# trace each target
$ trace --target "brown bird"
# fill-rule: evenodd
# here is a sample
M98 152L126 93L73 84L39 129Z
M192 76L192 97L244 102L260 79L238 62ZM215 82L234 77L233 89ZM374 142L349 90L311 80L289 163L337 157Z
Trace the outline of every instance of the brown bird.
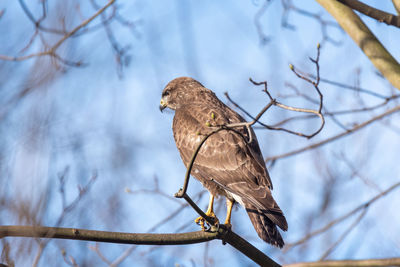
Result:
M213 205L214 197L221 195L227 198L227 212L225 224L230 227L230 223L232 207L235 202L240 203L246 210L257 233L264 241L281 248L285 244L277 227L285 231L289 228L283 213L271 195L272 185L257 139L253 130L244 126L235 128L235 131L229 130L222 130L210 136L202 146L195 160L191 173L210 193L210 200L206 215L216 217L213 211ZM245 122L242 117L219 100L213 92L194 79L187 77L180 77L169 82L163 91L160 106L161 111L167 107L175 111L172 128L175 141L185 166L187 167L195 150L201 141L203 137L222 125ZM204 222L203 218L197 218L196 222Z

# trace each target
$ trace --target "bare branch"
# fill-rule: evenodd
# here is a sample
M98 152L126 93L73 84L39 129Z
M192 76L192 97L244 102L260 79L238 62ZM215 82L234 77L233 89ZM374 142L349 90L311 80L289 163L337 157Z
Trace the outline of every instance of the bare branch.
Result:
M67 259L67 254L65 250L61 250L63 251L61 252L65 263L70 266L76 267L80 267L79 266L76 262L74 258L71 256L70 255Z
M323 108L323 96L319 88L320 77L319 64L320 50L320 46L318 43L317 48L317 55L316 59L309 58L315 64L316 68L316 72L317 72L315 81L313 81L309 78L304 75L299 73L294 67L294 66L290 64L291 69L297 77L304 80L309 83L313 85L315 89L319 96L319 107L318 111L310 109L300 108L293 107L285 105L273 99L271 95L268 91L267 84L266 82L256 82L251 79L249 80L255 85L264 85L264 91L268 96L272 104L281 108L293 111L307 113L311 113L317 115L321 120L321 124L319 128L314 132L309 135L283 128L270 126L263 124L267 129L274 130L279 130L283 131L303 137L305 137L309 139L313 137L319 133L323 128L325 124L325 120L323 114L321 113Z
M119 44L113 33L105 15L104 13L105 12L101 13L101 18L103 25L105 31L108 39L112 47L117 65L117 71L119 78L123 78L123 68L129 61L129 55L130 45L123 47ZM101 8L96 4L95 0L91 0L92 5L97 9ZM132 27L133 23L124 21L124 25L129 25L129 27Z
M187 168L183 187L179 190L179 192L175 194L175 197L179 198L183 198L186 193L188 186L191 170L193 166L195 160L201 148L201 147L210 136L222 130L224 130L225 129L221 127L217 129L204 136L194 152Z
M98 231L72 228L49 227L35 226L0 226L0 238L8 237L12 236L17 237L53 238L60 239L67 239L100 242L104 242L126 244L149 245L170 245L191 244L209 241L217 238L218 232L205 232L201 231L181 234L137 234L117 232Z
M96 252L96 253L100 258L100 259L108 265L111 265L111 263L101 252L99 248L99 243L96 243L95 246L91 246L90 244L89 249L90 249L95 252Z
M35 18L23 0L19 0L20 5L22 9L31 22L33 23L36 29L34 35L38 33L39 31L49 33L61 35L64 35L68 33L65 29L61 29L49 28L42 25L41 23L46 19L47 15L47 0L44 0L40 1L42 6L42 14L40 18L39 19L35 19ZM77 37L85 33L99 29L104 25L103 21L102 23L94 25L89 28L82 29L82 30L76 33L72 36L70 37ZM106 23L108 23L114 18L115 12L114 12L106 19ZM34 36L31 37L34 38Z
M371 204L372 204L394 190L400 186L400 182L398 182L379 194L372 198L368 201L360 205L347 213L336 219L332 221L326 225L317 230L314 231L308 234L304 237L297 241L286 245L285 250L286 251L294 247L304 243L306 241L328 230L335 225L345 220L360 211L363 211L369 208Z
M389 258L385 259L378 259L356 260L335 260L327 261L309 262L299 263L284 265L284 267L356 267L354 266L361 267L369 267L392 266L400 266L400 258Z
M180 206L169 214L168 216L162 219L157 223L155 225L148 229L147 233L150 233L155 231L156 229L165 224L174 218L187 207L189 206L189 203L184 203L180 202ZM138 246L132 246L127 249L118 257L111 263L109 265L110 267L114 267L119 266L119 264L127 258L137 247ZM202 191L198 192L194 197L195 199L196 197L198 202L202 197L206 191ZM100 253L99 248L95 248L98 250L96 252ZM180 230L175 231L175 233L181 232L180 231Z
M374 96L379 98L386 99L390 97L391 96L385 96L372 91L367 89L362 88L355 86L347 85L336 81L328 80L330 79L321 78L320 81L326 83L334 85L345 89L352 90L358 92L363 93ZM312 74L308 74L311 78L316 79L316 77Z
M298 7L292 3L292 0L281 0L282 5L284 10L282 16L282 21L281 23L283 27L294 30L297 28L294 25L289 23L289 16L290 12L294 12L304 16L312 18L319 22L321 29L322 35L322 39L321 43L329 42L335 45L339 45L342 41L335 40L329 36L329 28L336 28L341 30L340 26L336 22L327 20L323 18L322 14L318 13L314 13L302 8Z
M395 87L400 90L400 66L396 59L392 56L369 29L365 24L353 10L345 5L337 1L331 1L317 0L317 2L327 10L338 22L341 26L361 49L383 76Z
M334 243L330 246L328 250L326 250L319 260L321 261L326 259L336 247L338 247L345 238L346 237L347 237L350 232L355 229L355 228L360 222L364 217L367 212L368 209L365 208L352 224L346 229Z
M245 240L221 224L218 228L214 227L209 231L201 231L185 233L171 234L140 234L117 232L98 231L72 228L45 227L35 226L0 226L0 238L12 236L17 237L53 238L61 239L82 240L86 241L103 242L125 244L152 245L179 245L192 244L210 241L215 239L219 239L226 243L228 243L240 251L255 262L261 266L281 266L275 262Z
M46 7L46 0L42 1L41 0L42 8L42 15L39 19L35 19L32 13L26 5L24 1L23 0L19 0L19 3L22 9L31 22L35 25L36 29L46 32L64 35L68 33L66 31L49 28L42 26L41 23L46 17L47 16Z
M390 97L387 97L385 100L378 104L370 106L359 108L342 110L332 111L327 111L323 112L324 117L332 117L343 115L372 111L385 106L390 102L395 99L400 98L400 95L394 95ZM310 119L316 117L313 115L301 115L297 116L294 116L283 120L271 126L273 127L277 127L281 125L285 124L291 121L297 120ZM349 129L342 127L343 128L347 131ZM262 124L261 122L258 123Z
M58 218L55 225L56 227L60 226L63 222L68 213L72 211L78 204L91 188L93 184L97 178L97 173L94 173L87 183L84 187L78 187L79 192L75 199L71 203L67 205L65 198L65 192L64 188L65 184L65 180L69 170L67 166L59 176L60 186L59 190L61 195L62 201L62 212ZM39 247L34 260L32 266L37 266L44 250L50 240L45 240L35 239L38 243ZM1 234L0 237L1 239Z
M387 25L391 25L400 28L400 16L397 16L381 10L375 8L361 2L357 0L338 0L338 1L347 6L357 11L378 21L386 23Z
M258 123L264 127L270 130L275 130L288 132L288 133L303 137L310 139L319 133L323 128L325 124L325 120L322 113L323 105L323 96L319 89L320 76L319 73L319 66L320 46L318 43L317 50L317 55L316 59L309 58L316 66L316 72L317 72L315 81L313 81L309 78L301 74L296 70L294 69L293 65L290 65L291 70L300 78L313 85L315 89L319 96L319 109L315 110L302 108L298 108L285 105L281 103L274 99L268 89L266 81L262 82L256 82L250 78L250 81L257 86L264 85L264 91L267 95L270 101L256 117L254 117L230 98L227 92L225 92L225 95L232 104L238 108L248 116L254 120L248 123L239 123L227 125L227 127L233 127L244 126L248 127L254 125L252 124ZM265 124L259 121L261 117L272 105L288 110L299 112L307 113L311 113L317 115L321 120L321 124L319 128L314 132L310 134L306 134L299 132L294 131L284 128L276 126L278 125L273 126ZM250 141L252 140L250 136Z
M393 5L395 8L398 15L400 15L400 0L392 0Z
M15 61L21 61L36 57L46 56L50 56L58 59L62 59L61 58L56 52L57 49L68 39L73 36L80 30L85 27L97 17L101 14L109 7L113 4L114 4L115 0L110 0L105 6L100 9L93 15L89 18L84 21L69 32L68 32L58 41L50 48L42 52L30 54L28 55L17 57L12 57L4 55L0 55L0 60ZM75 65L72 63L68 61L64 60L63 63L68 63L68 65ZM74 64L80 67L81 63L80 63ZM20 1L21 4L24 1ZM33 16L31 19L35 20L34 19Z
M304 151L311 150L324 145L341 138L342 137L349 135L367 126L376 121L380 120L385 117L397 112L400 111L400 105L388 110L383 113L368 120L362 123L357 125L352 128L333 136L321 141L305 147L281 154L276 156L268 157L264 160L267 162L271 161L275 161L275 160L288 157L304 152Z
M379 185L370 179L366 177L363 176L360 172L361 172L361 168L359 166L355 166L346 156L343 152L341 154L337 156L350 170L351 172L351 177L358 177L365 185L370 187L377 191L378 192L382 192L382 190Z
M257 12L254 17L254 23L256 27L258 35L260 40L260 44L263 45L267 44L270 40L270 38L264 34L262 26L260 21L262 16L263 16L267 9L269 5L272 1L268 0L265 0L261 7Z

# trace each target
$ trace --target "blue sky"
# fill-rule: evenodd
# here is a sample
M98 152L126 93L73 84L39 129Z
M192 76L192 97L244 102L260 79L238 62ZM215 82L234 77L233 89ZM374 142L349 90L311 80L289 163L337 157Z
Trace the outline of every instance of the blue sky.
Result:
M315 57L317 43L322 42L321 26L317 21L294 12L289 13L289 22L296 26L296 31L281 27L282 7L280 1L273 1L260 20L263 31L271 40L262 46L253 20L263 1L237 1L229 3L212 1L118 1L120 15L136 24L133 31L115 22L111 24L115 38L121 46L129 45L130 64L123 69L123 78L118 77L114 54L104 31L99 30L67 42L62 48L64 55L73 60L81 60L88 65L82 68L67 67L65 72L55 71L47 60L4 64L11 78L0 87L4 103L15 91L40 78L30 75L32 68L54 75L13 110L1 126L5 156L3 171L8 174L9 198L19 195L35 204L45 189L52 193L42 223L52 225L58 216L61 204L57 176L67 165L70 169L66 197L70 202L77 195L77 184L85 184L94 170L100 174L89 196L82 200L75 213L64 222L63 226L119 231L144 232L179 206L179 202L154 194L128 194L126 190L154 189L154 176L165 193L171 196L181 187L185 170L175 146L171 128L173 112L159 113L158 106L162 89L172 79L181 76L192 76L215 92L220 99L226 102L225 91L251 113L256 114L267 104L267 97L247 80L250 76L257 81L267 80L271 93L277 97L293 93L286 84L293 84L308 96L317 97L311 86L296 78L289 68L289 63L306 72L316 73L308 57ZM361 175L375 182L382 191L399 179L398 153L400 144L398 132L378 122L360 132L314 151L277 161L270 171L275 190L274 197L288 218L289 230L283 237L289 243L303 236L307 228L316 229L376 195L379 190L364 184L360 178L354 177L342 159L343 154L359 167ZM330 255L329 259L391 257L398 255L400 245L397 227L400 219L396 214L399 195L394 192L372 206L363 220ZM321 77L354 86L359 78L359 86L386 95L392 93L388 82L378 77L373 66L346 34L332 26L328 32L340 45L323 41L321 51ZM323 236L313 239L305 252L296 248L284 253L263 243L256 235L243 209L238 209L233 216L234 230L281 263L318 259L354 219L345 222ZM142 265L169 266L176 264L183 266L202 266L205 244L180 247L137 248L121 266ZM0 20L0 33L8 42L0 46L2 54L15 54L21 49L33 27L16 3L0 5L7 12ZM281 132L257 130L257 135L265 158L322 140L342 130L328 117L325 129L311 141ZM360 98L366 106L378 103L379 99L347 91L321 82L326 108L331 111L360 107ZM217 267L222 263L233 266L252 265L249 261L234 250L215 241L210 243L209 254ZM88 248L88 243L53 241L47 249L51 252L40 262L44 266L51 260L58 262L59 247L68 246L67 252L78 259L97 256ZM395 58L400 58L398 29L362 17ZM198 216L187 208L175 219L159 228L156 232L173 232ZM325 214L319 214L322 195L327 186L332 186L334 203ZM315 1L293 1L310 12L321 12L325 20L333 20ZM119 256L128 246L102 244L99 248L111 259ZM292 114L275 109L263 116L265 122L271 123ZM340 117L344 125L365 121L375 114ZM318 119L305 123L294 123L289 126L309 132L318 127ZM296 106L317 107L299 98L281 98L282 102ZM189 191L192 196L202 190L200 184L192 180ZM80 3L85 18L94 12L89 3ZM7 225L20 222L15 215L0 222ZM82 20L77 15L66 23L72 27ZM181 231L193 231L199 229L193 222ZM388 0L379 7L393 13ZM49 3L49 10L60 9L61 3ZM198 204L205 209L208 197L204 196ZM394 115L391 122L398 127L399 115ZM28 52L34 52L40 46L37 41ZM218 216L224 218L224 200ZM39 123L39 135L31 132ZM48 25L56 24L58 20L49 18ZM64 7L76 12L72 3ZM39 12L38 7L30 3L32 10Z

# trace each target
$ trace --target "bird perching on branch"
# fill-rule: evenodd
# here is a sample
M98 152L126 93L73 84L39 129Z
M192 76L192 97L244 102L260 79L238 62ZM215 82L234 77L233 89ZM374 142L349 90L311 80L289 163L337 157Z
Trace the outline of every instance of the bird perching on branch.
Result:
M188 167L194 152L201 142L203 137L209 134L218 127L224 127L224 129L212 134L201 147L194 161L191 173L210 193L210 200L206 215L216 218L213 209L214 197L221 195L226 197L227 203L227 212L225 225L231 227L230 221L233 204L238 201L246 210L254 227L261 239L268 243L283 248L284 242L277 227L285 231L289 228L283 213L271 195L272 185L256 136L252 128L244 126L236 127L246 122L242 117L219 100L213 92L194 79L187 77L180 77L169 82L163 91L160 106L161 111L167 107L175 111L172 128L175 141L185 166ZM195 221L204 226L204 218L198 217ZM228 126L237 124L235 128Z

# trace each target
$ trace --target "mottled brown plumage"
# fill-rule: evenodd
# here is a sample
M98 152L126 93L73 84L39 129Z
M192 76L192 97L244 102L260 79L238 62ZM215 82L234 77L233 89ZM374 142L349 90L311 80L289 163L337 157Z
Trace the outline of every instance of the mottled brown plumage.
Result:
M271 195L272 184L267 170L254 132L252 132L253 139L251 143L247 143L249 136L246 127L234 128L237 132L225 130L220 131L212 136L204 143L197 156L191 174L196 178L209 190L212 195L223 195L231 201L236 201L245 207L253 225L259 236L265 241L275 246L282 247L284 243L276 225L286 232L288 226L286 220L281 210ZM203 136L214 130L213 126L244 122L242 117L219 100L214 93L192 78L182 77L172 80L163 90L160 108L168 107L176 111L173 121L173 131L175 142L185 166L187 167L194 152Z

